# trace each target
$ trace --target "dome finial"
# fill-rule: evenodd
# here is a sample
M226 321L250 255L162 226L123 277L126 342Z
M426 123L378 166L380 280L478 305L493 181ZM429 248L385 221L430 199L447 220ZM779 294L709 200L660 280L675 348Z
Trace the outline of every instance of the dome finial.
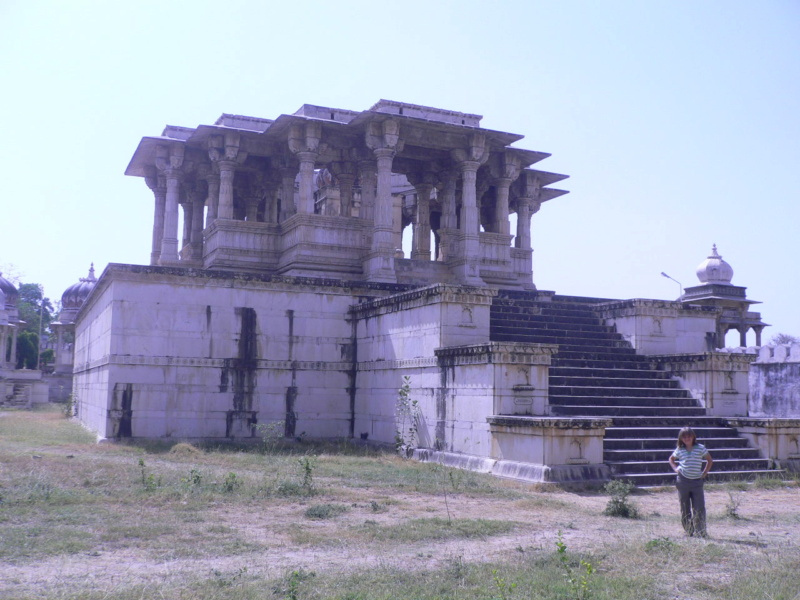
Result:
M696 274L701 283L708 284L712 284L731 285L731 281L733 276L733 269L722 257L718 252L716 244L712 244L712 254L697 267Z

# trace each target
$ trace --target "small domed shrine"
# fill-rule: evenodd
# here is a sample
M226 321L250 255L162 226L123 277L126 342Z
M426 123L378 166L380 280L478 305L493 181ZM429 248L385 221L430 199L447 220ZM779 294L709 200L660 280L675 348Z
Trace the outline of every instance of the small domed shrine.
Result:
M16 354L16 342L18 329L17 324L19 322L17 310L18 291L14 285L6 279L0 274L0 371L7 369L14 369L14 362Z
M73 368L73 349L75 325L77 314L97 282L95 275L94 267L92 262L87 277L80 278L78 282L68 287L61 296L62 309L59 316L59 321L49 324L56 337L55 348L55 373L72 373Z
M752 328L755 332L756 338L755 346L761 346L761 332L768 324L762 322L760 313L750 311L749 306L760 302L746 298L746 287L736 286L731 283L734 272L730 264L726 262L718 252L716 244L714 244L710 255L697 266L696 273L701 285L686 288L681 299L682 303L720 308L721 313L717 321L715 347L724 347L725 335L732 329L736 329L740 335L740 346L745 347L747 331Z

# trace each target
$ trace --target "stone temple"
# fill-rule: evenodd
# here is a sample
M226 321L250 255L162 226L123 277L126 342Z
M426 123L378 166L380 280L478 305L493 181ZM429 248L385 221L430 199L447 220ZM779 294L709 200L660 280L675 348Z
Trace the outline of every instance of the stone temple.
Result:
M224 114L213 124L194 128L167 126L160 136L142 138L125 173L143 179L152 192L154 211L150 265L109 264L67 324L74 332L74 393L78 418L102 438L238 440L259 437L259 426L280 423L287 437L342 438L393 445L399 436L398 391L407 375L416 405L412 445L417 458L536 481L601 480L620 475L642 483L658 482L668 473L663 450L674 445L676 428L691 422L715 451L715 467L734 475L761 472L793 460L800 422L785 418L749 418L747 373L754 354L717 351L730 327L759 334L764 325L741 289L715 276L676 301L576 298L536 289L532 270L531 219L543 204L567 193L551 186L567 177L537 168L549 154L512 146L524 136L481 128L479 115L382 100L362 112L307 105L273 120ZM408 255L402 250L404 232L412 238Z

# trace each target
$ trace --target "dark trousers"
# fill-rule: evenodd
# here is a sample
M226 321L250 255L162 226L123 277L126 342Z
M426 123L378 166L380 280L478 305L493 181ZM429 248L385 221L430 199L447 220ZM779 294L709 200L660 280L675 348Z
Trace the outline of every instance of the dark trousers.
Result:
M678 474L676 484L678 492L680 504L682 525L688 535L693 535L706 536L706 515L704 493L703 486L704 482L703 478L694 479L690 479Z

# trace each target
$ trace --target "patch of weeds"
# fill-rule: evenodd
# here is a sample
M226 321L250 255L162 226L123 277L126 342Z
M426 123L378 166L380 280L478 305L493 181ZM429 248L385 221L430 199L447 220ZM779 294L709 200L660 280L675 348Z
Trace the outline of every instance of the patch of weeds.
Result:
M256 428L257 433L261 436L263 447L263 451L267 454L274 454L284 437L285 427L285 421L281 420L268 423L258 424Z
M516 527L516 523L508 521L477 519L454 519L450 521L436 517L427 519L413 519L396 525L380 526L374 521L369 520L360 528L361 532L369 538L376 540L388 540L404 542L413 542L425 540L443 540L450 539L483 538L507 533Z
M301 567L300 569L291 571L284 579L284 581L273 589L274 594L285 600L300 600L299 592L303 584L308 582L316 577L316 573L312 571L307 571Z
M224 479L222 484L222 488L225 493L232 493L238 490L242 485L242 480L233 472L229 472Z
M318 493L313 480L313 473L316 466L316 461L314 457L304 456L298 459L297 463L300 469L300 482L292 481L284 481L278 484L276 491L278 495L285 496L296 496L307 497L316 495Z
M645 552L649 554L658 554L662 553L666 554L670 554L678 548L677 544L666 537L659 537L648 541L644 547Z
M305 516L310 519L322 520L334 518L348 511L348 507L341 504L324 503L311 506L305 512Z
M725 509L725 516L732 519L737 520L743 519L739 513L739 508L742 502L741 498L737 497L730 491L728 491L729 500L726 504Z
M211 571L214 578L214 583L220 587L232 587L247 574L247 567L241 567L233 573L227 574L215 569Z
M786 482L782 478L774 476L770 476L768 477L759 477L754 480L753 487L757 489L769 490L782 488L786 486Z
M388 507L384 504L379 503L375 501L370 501L370 508L373 513L382 513L388 511Z
M595 567L587 561L580 559L578 567L573 566L567 552L567 547L563 540L563 533L559 530L557 536L556 546L559 563L564 573L564 577L570 588L570 598L577 600L588 600L591 596L591 580L596 571Z
M629 502L628 497L635 488L635 484L620 480L612 480L604 486L604 490L611 495L603 514L610 516L634 519L640 518L640 514L638 508Z
M181 442L172 446L169 451L170 454L181 456L194 456L202 454L204 452L202 450L196 447L191 444L185 442Z

